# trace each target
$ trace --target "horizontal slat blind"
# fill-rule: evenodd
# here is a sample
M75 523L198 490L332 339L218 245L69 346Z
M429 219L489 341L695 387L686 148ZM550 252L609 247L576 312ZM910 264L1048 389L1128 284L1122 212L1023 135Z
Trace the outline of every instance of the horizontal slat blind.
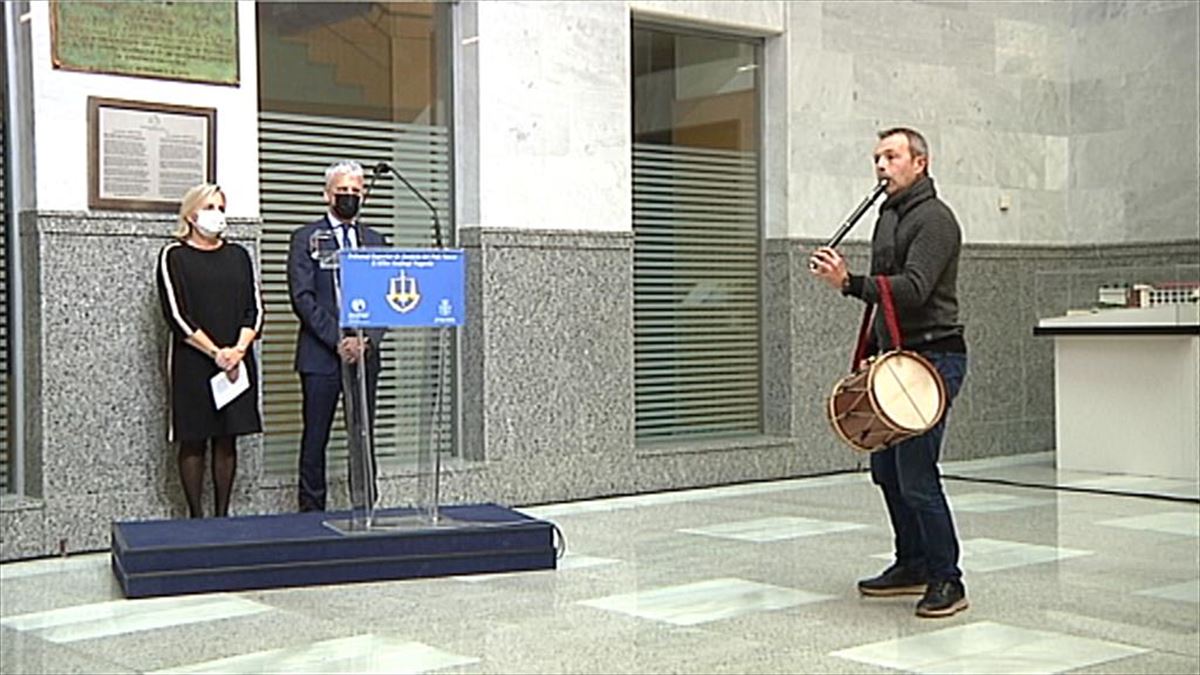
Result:
M757 154L635 143L633 158L634 287L636 436L639 444L696 438L756 434L760 431L759 284L758 169Z
M0 267L0 493L8 493L11 489L10 480L11 470L9 427L9 366L8 293L7 280L8 274L7 241L8 237L6 164L7 154L6 146L7 132L2 112L0 112L0 197ZM0 97L1 104L4 97Z
M263 226L262 245L262 283L266 316L263 341L264 470L277 475L296 475L302 425L300 384L293 367L298 321L291 310L286 277L286 262L291 232L325 213L327 207L322 200L325 168L336 160L356 160L369 172L377 162L386 161L399 170L437 208L445 240L451 242L449 141L447 128L317 116L261 112L259 118L260 143L259 156ZM428 347L438 339L434 330L391 330L383 346L376 419L376 454L381 465L413 462L417 447L420 416L432 410L436 368ZM428 209L397 180L381 174L365 206L362 221L385 234L394 247L429 247L434 244L432 222ZM442 370L447 396L437 433L442 452L452 448L456 398L448 384L454 381L452 358ZM328 450L329 476L338 476L347 451L343 420L339 411Z

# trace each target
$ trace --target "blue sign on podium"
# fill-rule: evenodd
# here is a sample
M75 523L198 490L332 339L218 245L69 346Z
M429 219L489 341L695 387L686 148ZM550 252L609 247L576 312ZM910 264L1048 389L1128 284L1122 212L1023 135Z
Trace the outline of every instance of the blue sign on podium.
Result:
M430 327L460 326L465 322L464 255L460 249L350 249L339 252L342 304L339 324L344 328Z

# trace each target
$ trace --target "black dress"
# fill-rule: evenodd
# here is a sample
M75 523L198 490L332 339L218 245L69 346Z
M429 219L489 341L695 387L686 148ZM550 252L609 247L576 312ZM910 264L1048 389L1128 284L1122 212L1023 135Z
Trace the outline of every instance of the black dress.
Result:
M251 328L258 334L262 324L261 295L250 257L242 246L228 242L214 250L203 250L175 240L163 248L159 257L156 276L162 309L172 334L168 352L170 419L169 440L191 442L216 437L260 432L262 427L258 403L258 377L253 352L248 350L244 359L251 387L220 410L216 409L209 380L220 371L213 358L186 343L185 338L201 328L220 348L236 345L242 327Z

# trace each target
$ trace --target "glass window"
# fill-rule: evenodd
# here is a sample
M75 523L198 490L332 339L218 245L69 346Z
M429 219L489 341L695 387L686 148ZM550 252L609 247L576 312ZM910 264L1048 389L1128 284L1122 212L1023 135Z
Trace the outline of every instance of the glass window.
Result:
M4 23L7 19L7 13L1 13L0 18L0 196L0 285L0 495L14 490L11 479L13 471L12 443L10 437L9 412L10 380L8 260L9 232L8 222L9 204L8 169L7 79L6 50Z
M357 160L368 170L379 162L389 162L435 205L445 243L452 243L449 40L450 8L447 3L274 2L257 4L260 102L260 139L259 158L263 223L262 270L266 317L263 341L265 470L272 474L295 475L301 429L300 386L292 366L298 325L287 295L286 260L290 232L324 214L323 172L331 162L343 159ZM384 347L375 425L377 457L385 469L391 460L408 462L416 451L421 405L429 406L437 378L448 388L456 379L452 370L433 356L434 331L391 331ZM435 243L431 213L402 183L383 174L373 188L362 221L383 232L394 246L427 247ZM449 388L450 397L438 422L439 451L454 448L458 400ZM333 461L346 457L345 439L337 423L328 454Z
M640 445L697 438L754 435L761 432L760 297L759 46L753 41L686 33L635 24L633 34L633 187L636 438Z

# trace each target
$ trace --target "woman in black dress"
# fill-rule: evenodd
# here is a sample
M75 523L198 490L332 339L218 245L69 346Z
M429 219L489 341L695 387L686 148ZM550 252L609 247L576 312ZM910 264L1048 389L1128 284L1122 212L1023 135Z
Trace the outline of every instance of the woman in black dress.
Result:
M174 238L159 254L156 277L162 309L172 334L168 352L170 412L169 441L179 442L178 461L180 475L191 518L202 517L201 496L204 476L206 447L211 444L215 516L227 516L237 462L236 436L261 431L257 370L251 348L262 328L263 312L259 286L249 254L241 245L224 241L226 199L217 185L203 184L190 189L182 198L178 227L172 234ZM210 381L221 372L231 382L242 376L248 377L250 387L218 410Z

